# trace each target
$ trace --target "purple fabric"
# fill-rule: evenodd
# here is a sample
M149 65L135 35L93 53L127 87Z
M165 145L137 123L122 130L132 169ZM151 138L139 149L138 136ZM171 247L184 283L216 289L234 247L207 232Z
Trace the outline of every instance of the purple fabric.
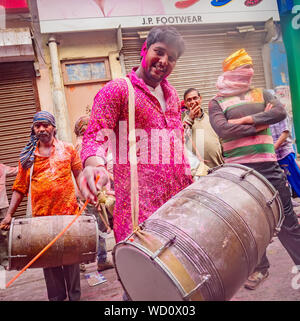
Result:
M284 131L288 131L291 132L291 129L290 129L288 117L285 118L285 119L277 123L270 126L271 131L274 143L278 140L280 136ZM286 141L282 143L280 147L274 151L276 151L277 160L280 160L284 158L291 153L294 153L294 151L291 138L289 136Z

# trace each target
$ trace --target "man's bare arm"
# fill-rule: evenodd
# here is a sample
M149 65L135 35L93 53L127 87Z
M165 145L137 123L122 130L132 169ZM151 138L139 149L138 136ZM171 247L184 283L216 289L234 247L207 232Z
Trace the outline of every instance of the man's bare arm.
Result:
M286 140L289 136L289 131L283 131L282 133L274 145L275 150L279 148Z
M24 196L25 195L15 190L13 192L11 200L7 213L1 223L0 228L5 230L9 229L10 224L13 216L19 205L23 199Z

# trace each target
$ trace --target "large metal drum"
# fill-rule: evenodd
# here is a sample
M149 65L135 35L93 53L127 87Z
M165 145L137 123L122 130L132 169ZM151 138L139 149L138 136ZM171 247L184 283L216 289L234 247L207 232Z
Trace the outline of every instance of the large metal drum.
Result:
M242 285L260 260L275 232L279 230L282 223L283 213L282 205L278 193L270 183L258 172L241 165L226 164L186 188L166 203L141 225L142 231L137 234L132 234L125 240L119 243L114 247L113 256L118 276L126 292L132 300L149 301L210 300L229 300Z
M74 219L74 215L58 215L51 216L24 218L17 218L12 220L9 236L8 252L9 270L20 270L27 264L46 246ZM51 267L81 263L89 263L95 261L98 247L98 228L96 218L91 215L85 215L77 217L77 219L57 241L39 258L29 268Z

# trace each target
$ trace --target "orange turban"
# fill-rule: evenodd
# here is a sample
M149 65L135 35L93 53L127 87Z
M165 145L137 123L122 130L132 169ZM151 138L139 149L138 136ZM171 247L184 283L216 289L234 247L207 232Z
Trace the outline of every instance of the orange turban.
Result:
M232 54L223 61L223 70L224 72L233 70L244 65L252 65L252 59L245 50L246 49L240 49Z

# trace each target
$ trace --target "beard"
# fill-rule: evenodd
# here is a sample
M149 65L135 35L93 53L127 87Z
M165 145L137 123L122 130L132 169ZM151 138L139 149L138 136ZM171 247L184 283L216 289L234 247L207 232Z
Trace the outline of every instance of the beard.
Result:
M38 139L43 143L49 143L52 139L53 135L51 133L43 132L44 133L39 133L37 136Z

